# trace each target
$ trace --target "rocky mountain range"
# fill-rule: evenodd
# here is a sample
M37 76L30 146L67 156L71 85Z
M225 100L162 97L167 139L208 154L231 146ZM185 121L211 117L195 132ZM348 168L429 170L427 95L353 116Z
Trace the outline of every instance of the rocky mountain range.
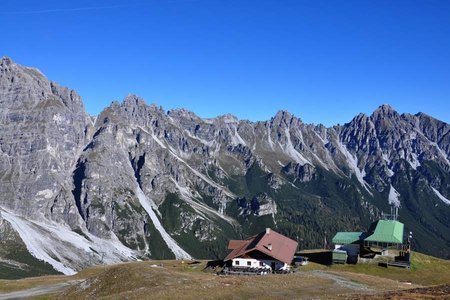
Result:
M400 220L414 236L415 250L450 259L450 125L425 114L400 114L388 105L382 105L370 115L360 114L347 124L330 127L305 123L285 110L281 111L268 121L252 122L226 115L210 119L203 119L184 109L166 111L161 107L146 104L143 99L130 94L121 102L114 102L94 118L86 113L80 96L74 91L48 80L39 70L18 65L8 58L2 58L0 65L0 273L19 274L27 272L31 275L56 272L71 274L89 265L147 258L220 258L225 256L228 239L246 236L270 227L299 241L301 249L327 246L337 230L363 230L393 205L399 207Z

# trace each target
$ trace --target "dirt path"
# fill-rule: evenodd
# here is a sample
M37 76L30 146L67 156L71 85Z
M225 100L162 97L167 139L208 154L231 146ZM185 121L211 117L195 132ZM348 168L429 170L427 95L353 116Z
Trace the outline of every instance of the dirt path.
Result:
M7 293L0 293L0 300L12 299L16 299L43 295L50 294L61 291L76 283L80 282L79 280L70 281L61 283L40 286L33 288L25 290L18 291Z
M340 276L331 273L318 270L313 270L315 271L311 271L311 274L318 277L329 279L334 281L336 285L342 288L343 288L360 292L371 292L374 290L373 289L366 285L361 283L358 283L342 276Z

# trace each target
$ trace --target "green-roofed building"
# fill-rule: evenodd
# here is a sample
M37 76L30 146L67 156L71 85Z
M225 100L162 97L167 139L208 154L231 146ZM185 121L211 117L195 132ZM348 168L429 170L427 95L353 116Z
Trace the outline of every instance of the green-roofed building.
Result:
M404 224L399 222L395 220L380 220L373 223L370 227L367 233L367 237L364 238L364 246L374 246L387 247L399 244L403 244Z
M333 237L332 242L334 244L338 244L342 245L347 244L352 244L359 243L362 235L365 233L361 232L339 232Z
M337 263L356 262L360 253L361 243L361 239L365 232L339 232L333 237L332 242L335 245L335 249L332 254L332 259L333 263ZM344 260L342 252L346 253L345 254L345 258Z
M346 251L349 258L357 256L361 253L366 252L384 253L388 249L401 249L403 244L404 224L396 220L379 220L372 223L367 232L339 232L333 237L332 242L335 246L335 251Z

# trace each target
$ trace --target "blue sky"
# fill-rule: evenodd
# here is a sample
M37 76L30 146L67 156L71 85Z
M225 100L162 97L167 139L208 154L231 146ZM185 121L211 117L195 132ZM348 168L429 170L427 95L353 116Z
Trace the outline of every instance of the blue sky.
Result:
M0 9L0 56L8 56L20 64L37 67L51 79L76 90L83 98L87 111L96 115L113 100L120 100L130 92L144 97L147 103L155 103L167 109L182 107L193 111L203 117L211 117L231 112L244 120L267 120L281 109L289 110L305 122L329 125L348 122L359 112L370 113L383 103L389 103L400 112L424 112L450 123L450 0L373 1L231 0L169 0L137 1L133 0L89 1L36 1L4 0Z

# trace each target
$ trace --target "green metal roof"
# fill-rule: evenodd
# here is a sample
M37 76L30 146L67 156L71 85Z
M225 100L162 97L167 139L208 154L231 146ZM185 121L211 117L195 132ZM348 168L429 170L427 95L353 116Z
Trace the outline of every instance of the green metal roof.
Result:
M404 224L397 221L389 220L380 220L375 222L371 225L368 233L368 237L363 240L367 241L379 242L392 243L403 243Z
M333 237L332 242L332 243L337 244L351 244L360 240L360 238L363 233L364 232L339 232Z

